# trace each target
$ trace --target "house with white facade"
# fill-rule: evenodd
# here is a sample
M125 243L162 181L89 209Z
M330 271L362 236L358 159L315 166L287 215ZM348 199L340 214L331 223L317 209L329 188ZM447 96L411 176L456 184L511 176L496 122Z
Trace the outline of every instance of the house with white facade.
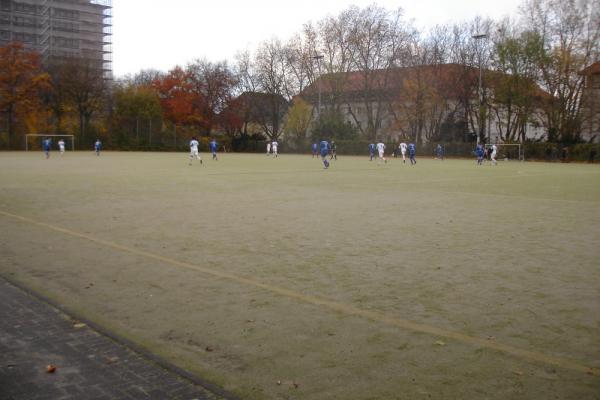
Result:
M479 69L459 64L440 64L391 69L328 74L324 74L301 93L300 97L313 106L313 118L318 116L317 108L321 103L321 113L331 110L341 113L346 120L356 126L365 139L379 138L390 141L410 140L422 143L430 141L476 141L478 135L481 141L492 142L514 142L543 139L544 130L539 109L539 103L550 96L533 83L518 82L518 88L508 75L492 71L482 71L481 89L479 93ZM510 86L519 89L520 96L511 95L501 89Z

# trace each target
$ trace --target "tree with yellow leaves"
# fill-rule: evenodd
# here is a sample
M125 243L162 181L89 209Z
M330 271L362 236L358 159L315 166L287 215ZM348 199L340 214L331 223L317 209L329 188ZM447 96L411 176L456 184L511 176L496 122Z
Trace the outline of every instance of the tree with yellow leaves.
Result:
M0 110L6 115L7 123L7 145L9 149L15 142L15 126L19 118L25 119L39 107L40 103L39 91L48 86L49 76L41 70L40 55L35 52L26 50L21 43L11 43L4 47L0 47Z

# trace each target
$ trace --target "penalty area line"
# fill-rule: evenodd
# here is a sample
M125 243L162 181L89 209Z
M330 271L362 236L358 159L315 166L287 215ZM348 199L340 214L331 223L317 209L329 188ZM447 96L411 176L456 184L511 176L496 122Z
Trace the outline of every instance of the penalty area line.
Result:
M136 249L89 235L1 210L0 215L16 220L74 237L87 240L106 247L178 267L199 272L216 277L226 279L244 285L257 288L305 303L326 308L347 315L361 317L378 323L445 338L477 347L485 348L513 356L517 358L588 374L600 378L600 368L586 366L570 360L512 346L493 341L408 320L402 318L389 316L380 312L362 309L354 306L318 297L303 294L299 292L261 282L257 280L240 276L223 271L219 271L141 250Z

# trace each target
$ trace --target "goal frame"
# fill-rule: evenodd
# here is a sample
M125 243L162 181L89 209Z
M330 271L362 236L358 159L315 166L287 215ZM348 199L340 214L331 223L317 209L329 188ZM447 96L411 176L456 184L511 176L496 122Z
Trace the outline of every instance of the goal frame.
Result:
M489 144L485 144L486 149L487 148L491 148L494 144L495 145L499 148L509 146L509 147L516 146L518 147L518 160L521 161L525 161L524 154L524 149L523 144L517 143L491 143Z
M26 134L25 137L25 151L29 151L28 140L31 137L46 137L50 138L55 137L70 137L71 139L71 151L75 151L75 135L57 134Z

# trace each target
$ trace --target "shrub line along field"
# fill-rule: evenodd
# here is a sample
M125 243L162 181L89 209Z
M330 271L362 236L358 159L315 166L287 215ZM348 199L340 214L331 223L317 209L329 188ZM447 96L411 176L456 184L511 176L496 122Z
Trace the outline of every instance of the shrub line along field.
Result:
M44 160L39 154L0 153L0 227L1 274L10 277L169 360L246 398L469 398L595 398L600 389L600 273L597 268L599 231L600 171L596 166L508 162L477 168L474 161L421 159L414 168L395 159L382 166L363 157L342 157L328 170L309 156L222 155L218 161L187 167L185 154L107 153L98 158L81 152Z

